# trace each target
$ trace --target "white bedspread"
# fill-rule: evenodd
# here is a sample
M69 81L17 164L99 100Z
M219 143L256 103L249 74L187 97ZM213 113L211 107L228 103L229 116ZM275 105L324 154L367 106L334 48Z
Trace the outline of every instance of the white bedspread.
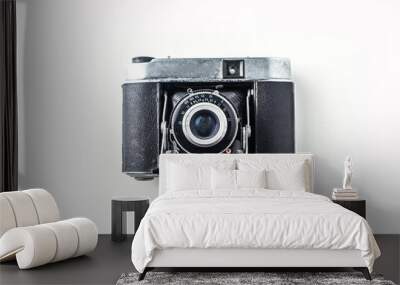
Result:
M339 206L323 196L304 192L249 189L245 190L215 194L193 191L187 191L167 193L157 198L151 205L140 225L134 238L132 246L132 262L140 273L152 259L153 251L157 249L174 248L276 248L327 249L356 249L360 250L367 267L372 271L374 260L380 255L380 251L373 236L370 228L366 220L354 213Z

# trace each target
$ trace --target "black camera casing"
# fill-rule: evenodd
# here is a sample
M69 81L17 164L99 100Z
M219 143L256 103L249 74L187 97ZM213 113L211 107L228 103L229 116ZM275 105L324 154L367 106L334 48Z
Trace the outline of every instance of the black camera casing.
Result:
M140 180L152 178L158 176L158 158L161 152L229 152L246 151L250 153L295 153L295 114L294 85L290 78L290 62L286 59L265 58L221 59L158 59L145 62L133 63L133 76L123 84L123 122L122 171ZM209 147L188 149L181 146L178 140L183 144L183 139L178 137L177 130L173 131L173 117L179 117L175 111L178 105L193 92L199 94L199 102L208 101L200 98L202 89L206 92L203 97L212 97L211 93L227 100L238 116L234 121L237 125L237 131L232 141L226 142L227 148L217 149L218 144ZM232 128L228 126L232 120L226 112L228 128L226 136L230 135ZM249 138L244 135L246 128L251 130ZM247 145L246 150L241 148L247 138ZM223 111L229 112L222 106Z

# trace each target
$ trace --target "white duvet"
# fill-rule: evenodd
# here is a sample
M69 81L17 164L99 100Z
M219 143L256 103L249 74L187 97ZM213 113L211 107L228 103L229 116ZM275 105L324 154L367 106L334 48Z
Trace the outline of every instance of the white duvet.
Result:
M334 203L324 196L305 192L249 189L241 191L212 193L193 191L184 191L167 193L157 198L151 205L140 225L134 238L132 246L132 261L137 270L141 273L151 260L155 249L176 248L260 248L343 249L356 249L360 250L367 267L372 271L374 260L380 255L380 251L373 236L370 228L366 220Z

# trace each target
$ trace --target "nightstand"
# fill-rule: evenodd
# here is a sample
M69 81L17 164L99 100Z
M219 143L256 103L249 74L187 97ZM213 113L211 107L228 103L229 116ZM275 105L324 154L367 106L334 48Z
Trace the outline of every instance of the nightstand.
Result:
M364 218L366 218L366 200L332 200L333 202L342 206L343 207L356 213Z
M112 204L112 240L115 241L122 241L126 239L126 211L133 211L135 215L135 232L136 232L142 219L144 216L149 206L149 198L143 197L112 197Z

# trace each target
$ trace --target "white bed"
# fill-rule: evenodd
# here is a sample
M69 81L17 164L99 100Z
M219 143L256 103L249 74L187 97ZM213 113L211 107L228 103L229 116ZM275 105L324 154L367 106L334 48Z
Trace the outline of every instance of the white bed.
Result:
M246 154L240 155L204 154L200 155L186 154L165 154L160 156L160 195L152 204L136 233L132 246L132 261L137 270L145 274L149 268L160 267L344 267L361 268L367 278L375 260L381 253L367 223L362 217L331 202L328 198L313 193L313 180L314 166L312 154ZM243 169L247 171L258 167L265 168L278 175L267 177L277 189L271 190L258 188L220 189L204 184L209 178L204 170L211 166L220 167L225 168ZM183 166L180 177L170 171L172 165ZM184 169L193 169L200 166L201 171L192 174ZM193 183L192 189L184 189L185 183ZM302 165L304 172L300 174L298 165ZM293 190L281 189L292 186ZM304 183L304 190L300 187Z

